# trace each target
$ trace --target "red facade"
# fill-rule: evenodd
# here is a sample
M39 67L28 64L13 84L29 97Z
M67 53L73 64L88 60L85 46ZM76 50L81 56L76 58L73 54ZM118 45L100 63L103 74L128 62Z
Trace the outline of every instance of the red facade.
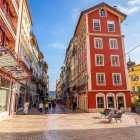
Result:
M83 16L85 16L87 29L86 40L88 42L86 42L89 46L87 50L87 56L89 56L89 58L87 64L88 73L89 78L88 83L91 83L91 86L88 85L88 88L86 92L79 95L79 100L80 108L90 112L97 111L101 109L108 108L116 108L121 107L126 109L130 107L131 105L131 98L130 93L128 89L127 82L127 74L125 58L124 54L123 37L121 30L121 22L127 17L124 14L104 3L102 3L92 8L82 12L81 16L78 23L79 24ZM97 40L100 40L101 46L102 47L97 48L96 46ZM103 17L101 14L101 9L104 13ZM79 29L78 25L76 31L78 32ZM100 28L96 30L95 31L96 28ZM114 44L115 41L115 46Z

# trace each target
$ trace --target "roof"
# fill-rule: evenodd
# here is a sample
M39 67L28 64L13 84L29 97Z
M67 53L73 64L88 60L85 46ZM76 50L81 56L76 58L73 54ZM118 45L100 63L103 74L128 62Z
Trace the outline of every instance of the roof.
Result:
M79 24L82 17L82 16L91 11L95 9L96 8L103 6L103 5L109 8L119 14L123 16L124 18L125 19L127 15L126 15L115 8L110 6L110 5L107 4L103 2L99 4L88 9L81 12L78 22L76 26L76 28L74 34L75 35Z

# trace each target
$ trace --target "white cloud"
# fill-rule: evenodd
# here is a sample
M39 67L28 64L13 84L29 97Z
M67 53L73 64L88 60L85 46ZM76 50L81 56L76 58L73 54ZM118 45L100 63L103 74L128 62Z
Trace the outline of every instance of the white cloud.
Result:
M140 11L140 0L128 0L127 5L125 6L118 5L120 6L118 6L119 10L128 15L132 15Z
M64 28L60 28L62 29L55 30L51 33L55 34L59 34L64 32L66 30Z
M119 7L118 5L119 10L128 15L131 15L136 13L140 11L140 7L134 6L136 7L127 8L120 5Z
M66 48L66 46L64 44L60 43L51 43L53 44L49 44L48 46L55 49L62 50Z
M74 19L74 20L78 18L80 14L80 10L77 8L76 8L72 10L72 19Z
M132 6L140 4L140 0L131 0L127 3Z

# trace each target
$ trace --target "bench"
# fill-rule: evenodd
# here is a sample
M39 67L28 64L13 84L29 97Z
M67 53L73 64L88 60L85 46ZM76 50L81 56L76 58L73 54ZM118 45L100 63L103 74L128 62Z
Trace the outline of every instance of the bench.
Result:
M106 109L102 112L100 112L102 118L102 115L104 115L106 119L106 116L108 116L111 110L112 109Z

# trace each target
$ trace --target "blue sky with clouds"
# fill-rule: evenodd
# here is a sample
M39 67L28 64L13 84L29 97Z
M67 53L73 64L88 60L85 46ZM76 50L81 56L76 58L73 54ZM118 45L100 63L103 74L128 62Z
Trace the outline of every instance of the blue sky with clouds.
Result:
M34 0L29 0L29 5L33 22L33 31L37 38L39 46L45 57L45 59L48 63L49 67L50 85L50 90L55 90L55 84L56 80L59 76L60 72L60 69L63 64L65 56L65 51L69 43L69 42L73 35L78 19L80 12L102 2L106 2L108 4L112 6L118 6L119 10L127 14L127 19L123 22L122 27L123 34L125 35L125 46L126 52L127 52L136 46L140 44L140 0L102 0L104 1L98 0L40 0L42 1ZM140 63L140 46L139 48L132 52L131 55L132 60L137 61L135 62Z

